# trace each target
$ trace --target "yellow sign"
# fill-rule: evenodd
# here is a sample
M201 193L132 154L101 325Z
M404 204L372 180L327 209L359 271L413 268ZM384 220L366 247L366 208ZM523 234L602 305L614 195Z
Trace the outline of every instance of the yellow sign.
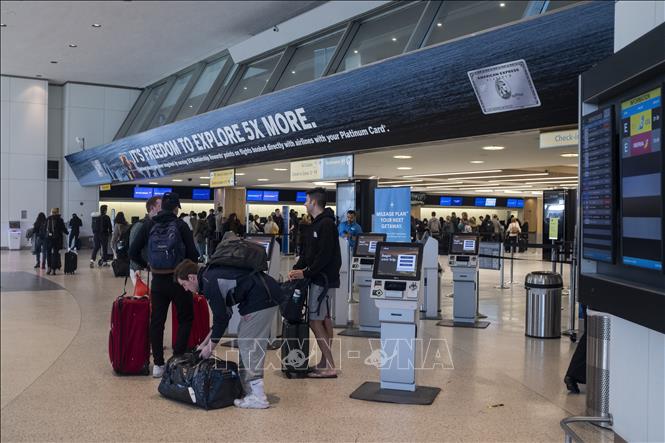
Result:
M630 134L635 135L651 131L652 129L652 111L653 110L649 109L642 112L630 116L630 126L631 130Z
M552 240L558 240L558 233L559 219L557 218L550 218L549 227L549 239Z
M321 179L322 175L322 158L312 159L308 160L296 161L290 163L290 181L295 181L295 182Z
M662 94L660 88L656 88L646 93L627 101L622 102L621 107L622 110L658 97Z
M100 185L100 191L107 191L111 190L111 185L109 184L103 184L105 185Z
M225 170L211 171L210 176L210 187L213 188L227 187L231 187L235 186L235 169L227 169Z

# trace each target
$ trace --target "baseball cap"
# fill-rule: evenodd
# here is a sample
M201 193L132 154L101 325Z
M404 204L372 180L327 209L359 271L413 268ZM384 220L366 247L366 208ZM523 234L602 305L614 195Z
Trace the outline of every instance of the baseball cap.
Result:
M178 194L173 192L168 192L162 195L162 209L167 211L171 211L177 207L181 208Z

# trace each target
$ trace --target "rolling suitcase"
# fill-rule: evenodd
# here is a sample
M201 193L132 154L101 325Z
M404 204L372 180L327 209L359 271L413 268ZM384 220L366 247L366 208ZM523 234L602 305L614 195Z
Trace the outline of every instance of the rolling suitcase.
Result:
M295 377L298 378L305 377L309 370L309 354L310 350L309 341L309 326L307 322L291 322L284 319L282 327L282 347L281 351L282 371L288 379Z
M114 371L120 375L149 375L150 346L149 333L150 309L150 302L148 297L126 297L124 293L113 302L109 338L109 357Z
M194 318L186 349L190 350L195 348L206 338L210 331L210 317L208 304L204 296L196 293L193 297L193 304ZM178 329L178 324L176 307L172 303L172 347L175 347L176 340Z
M74 274L77 269L77 257L78 259L77 253L72 251L67 251L64 256L65 260L64 267L64 274Z

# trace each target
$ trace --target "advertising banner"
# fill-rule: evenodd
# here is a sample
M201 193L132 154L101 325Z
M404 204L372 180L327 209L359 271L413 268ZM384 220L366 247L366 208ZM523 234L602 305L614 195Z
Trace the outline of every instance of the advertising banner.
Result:
M541 106L541 103L536 90L525 60L518 60L467 72L479 103L484 114L490 114Z
M372 233L387 233L387 241L392 242L411 242L410 229L411 187L401 187L399 188L377 188L375 191L375 213L373 219Z
M560 11L470 37L437 45L227 106L65 156L68 164L82 185L96 185L147 179L193 171L228 168L260 163L345 154L384 147L552 126L569 125L577 121L578 75L613 53L613 3L591 2L569 10ZM510 87L510 98L494 97L497 104L485 100L482 111L466 74L490 65L498 76L486 85L496 96L496 78L500 77ZM513 77L506 79L496 63L517 63ZM534 105L538 98L549 106L520 109ZM501 112L487 116L483 112L518 109L512 113ZM474 84L476 88L485 80L478 75ZM554 53L567 55L552 62ZM530 76L528 82L526 66L528 61ZM521 79L513 86L512 78Z

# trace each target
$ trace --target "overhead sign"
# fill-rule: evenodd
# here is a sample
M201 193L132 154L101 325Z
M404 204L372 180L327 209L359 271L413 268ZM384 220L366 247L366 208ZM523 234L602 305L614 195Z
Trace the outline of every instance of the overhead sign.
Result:
M575 128L570 130L566 130L550 132L540 133L540 149L564 147L577 146L579 142L579 131Z
M291 162L290 167L290 181L300 182L304 181L348 179L353 177L353 155L341 156L313 159Z
M99 187L100 189L100 191L107 191L111 190L111 185L109 184L104 184Z
M541 103L534 85L525 60L518 60L471 71L467 72L483 114L490 114L541 106Z
M387 233L387 241L392 242L411 242L410 229L411 192L410 187L401 187L399 188L377 188L375 191L375 212L372 225L372 233Z
M578 95L570 92L577 89L578 74L613 53L614 6L605 2L589 2L572 9L542 16L467 38L433 46L234 104L68 155L66 160L82 186L142 180L194 171L224 169L255 163L274 162L358 152L392 146L435 141L571 123L570 116L577 115ZM535 91L527 91L526 64L520 60L502 70L494 67L484 74L474 70L504 59L507 49L526 60L546 107L534 107L518 114L499 111L526 108L537 105ZM478 88L484 83L496 102L484 101L484 112L498 112L489 118L480 111L466 77L458 72L470 72ZM510 87L510 96L507 100L496 95L497 77ZM557 53L567 55L552 62L551 52L542 48L556 48Z
M210 172L210 187L213 188L227 187L231 187L235 186L235 169L227 169L225 170L218 170Z

